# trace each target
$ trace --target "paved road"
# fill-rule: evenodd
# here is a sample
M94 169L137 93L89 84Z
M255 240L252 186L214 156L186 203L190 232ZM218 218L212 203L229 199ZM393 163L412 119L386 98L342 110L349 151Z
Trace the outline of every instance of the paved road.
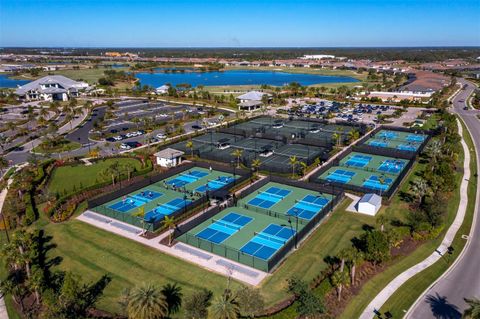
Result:
M439 318L461 318L461 315L467 306L463 298L471 298L475 296L480 299L480 218L478 218L478 210L480 204L477 200L476 214L477 216L474 220L474 230L473 234L470 238L464 253L460 258L454 268L443 277L430 289L426 292L423 296L413 307L408 314L408 318L418 319ZM477 150L477 164L480 163L480 157L478 152L480 151L480 122L476 115L480 113L475 110L462 110L465 106L465 102L470 94L475 88L472 84L461 79L460 83L469 85L467 89L463 90L452 100L454 112L458 114L464 121L471 133Z

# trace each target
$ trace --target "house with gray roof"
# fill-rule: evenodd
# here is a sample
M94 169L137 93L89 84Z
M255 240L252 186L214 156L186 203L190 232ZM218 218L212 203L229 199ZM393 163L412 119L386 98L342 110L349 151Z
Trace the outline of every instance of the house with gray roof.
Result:
M271 94L266 93L258 91L251 91L236 97L239 102L239 109L242 110L247 110L249 111L257 109L261 107L263 103L262 99L265 94L270 100Z
M82 91L86 90L89 86L86 82L82 82L73 80L61 75L49 75L28 83L16 89L15 93L20 99L29 101L32 100L41 100L52 101L57 100L62 101L66 101L71 98L79 96Z

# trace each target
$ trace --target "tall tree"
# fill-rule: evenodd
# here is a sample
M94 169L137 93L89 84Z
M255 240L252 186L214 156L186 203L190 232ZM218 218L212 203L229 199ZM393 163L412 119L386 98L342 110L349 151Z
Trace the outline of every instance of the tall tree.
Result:
M185 313L184 316L188 319L206 319L208 316L208 308L210 307L213 294L212 292L206 289L202 289L193 293L185 298L184 304L183 308Z
M261 311L264 307L264 300L258 289L256 289L249 287L245 286L236 291L236 298L239 305L239 309L241 314L246 317L253 318L255 314Z
M240 311L238 303L233 294L229 290L225 290L223 294L215 300L211 307L212 313L212 317L215 319L236 319L239 317Z
M168 304L164 295L158 287L150 283L133 288L127 298L127 313L129 318L136 319L157 319L166 317L168 313Z
M295 176L295 170L297 163L298 165L298 160L296 156L291 156L289 159L289 164L292 168L292 178L296 177Z
M167 284L163 286L161 291L165 298L168 306L168 314L169 316L178 312L180 309L182 303L182 299L183 295L181 291L182 290L180 286L179 287L176 283L172 284L168 283Z
M243 150L241 149L235 149L232 153L231 155L237 158L237 166L239 169L240 165L240 158L241 158L243 154Z

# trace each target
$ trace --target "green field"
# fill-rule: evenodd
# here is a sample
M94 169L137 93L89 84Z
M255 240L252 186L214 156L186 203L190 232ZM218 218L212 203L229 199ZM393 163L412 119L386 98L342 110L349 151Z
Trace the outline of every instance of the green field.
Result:
M61 142L58 146L52 147L47 147L45 143L45 142L41 144L34 148L33 147L33 152L39 153L50 154L66 152L72 151L80 148L82 144L75 142L73 142L65 139L61 141Z
M114 163L121 165L131 164L137 171L141 169L141 163L139 160L131 158L116 158L112 159L100 160L89 166L81 164L73 165L68 165L55 168L49 181L48 188L49 192L53 193L62 192L70 192L75 189L79 190L83 187L91 186L102 181L98 174Z

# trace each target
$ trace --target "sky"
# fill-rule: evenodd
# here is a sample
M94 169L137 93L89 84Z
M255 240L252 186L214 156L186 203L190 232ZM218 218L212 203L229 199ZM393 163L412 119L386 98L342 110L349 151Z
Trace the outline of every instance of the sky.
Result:
M353 47L452 46L480 46L480 0L331 0L304 1L300 0L225 0L221 1L207 0L160 0L154 1L134 0L0 0L0 46L40 47Z

